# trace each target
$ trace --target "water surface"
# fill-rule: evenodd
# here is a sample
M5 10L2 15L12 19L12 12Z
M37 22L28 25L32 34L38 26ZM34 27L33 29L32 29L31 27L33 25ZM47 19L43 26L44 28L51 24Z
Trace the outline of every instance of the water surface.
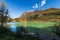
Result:
M16 22L10 22L6 24L10 25L9 29L13 32L16 32L17 31L17 27L19 27L20 23Z

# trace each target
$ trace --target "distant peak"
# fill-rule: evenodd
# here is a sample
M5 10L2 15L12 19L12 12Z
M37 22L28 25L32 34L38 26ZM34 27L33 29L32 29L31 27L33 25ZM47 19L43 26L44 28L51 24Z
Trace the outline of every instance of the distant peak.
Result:
M49 8L44 11L55 10L60 10L57 8Z
M50 9L45 9L48 10L58 10L58 8L48 8Z

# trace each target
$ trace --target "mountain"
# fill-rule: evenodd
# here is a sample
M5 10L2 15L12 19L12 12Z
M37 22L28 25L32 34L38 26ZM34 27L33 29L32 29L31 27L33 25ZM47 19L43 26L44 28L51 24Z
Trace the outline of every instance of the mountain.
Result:
M22 14L19 18L18 18L14 20L18 21L16 20L18 19L19 23L21 21L52 21L57 22L55 21L60 21L60 9L56 8L48 8L50 9L42 10L37 10L30 12L26 12Z

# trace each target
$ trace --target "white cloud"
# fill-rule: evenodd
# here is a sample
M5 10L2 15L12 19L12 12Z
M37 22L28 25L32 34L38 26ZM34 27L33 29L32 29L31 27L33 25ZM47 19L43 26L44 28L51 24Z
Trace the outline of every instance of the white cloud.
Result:
M31 7L33 8L38 8L39 7L37 3L36 4Z
M36 2L36 4L31 7L33 8L38 8L45 5L46 4L46 0L42 0L40 4L39 2L38 5Z
M44 6L46 4L46 0L42 0L41 5L42 6Z

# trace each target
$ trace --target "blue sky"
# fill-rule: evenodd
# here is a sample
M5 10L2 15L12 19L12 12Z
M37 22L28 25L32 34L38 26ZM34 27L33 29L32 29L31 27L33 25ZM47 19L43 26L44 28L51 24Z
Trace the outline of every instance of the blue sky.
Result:
M54 8L60 8L60 0L45 0L45 4L43 6L40 7L41 3L43 0L5 0L6 5L9 10L9 13L12 18L20 17L25 12L30 10L35 10L35 8L33 8L32 6L35 6L35 4L37 4L38 8L36 9L43 10L48 8L51 8L54 7ZM40 5L39 5L40 4ZM39 5L39 6L38 5Z

